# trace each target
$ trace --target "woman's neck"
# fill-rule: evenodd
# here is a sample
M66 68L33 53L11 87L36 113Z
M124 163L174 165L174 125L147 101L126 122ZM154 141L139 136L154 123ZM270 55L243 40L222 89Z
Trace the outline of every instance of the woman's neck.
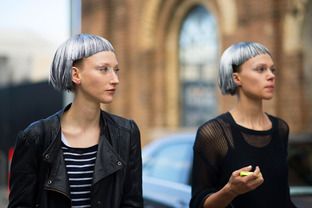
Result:
M87 128L93 126L97 126L99 125L100 113L100 104L95 103L91 102L83 102L82 100L74 99L70 108L67 112L65 112L62 118L62 123L66 124L70 124L70 126L75 126L79 128Z
M272 126L271 122L267 115L267 114L264 113L263 108L262 101L256 100L239 99L237 104L230 112L236 123L247 128L257 130L267 130L271 128Z

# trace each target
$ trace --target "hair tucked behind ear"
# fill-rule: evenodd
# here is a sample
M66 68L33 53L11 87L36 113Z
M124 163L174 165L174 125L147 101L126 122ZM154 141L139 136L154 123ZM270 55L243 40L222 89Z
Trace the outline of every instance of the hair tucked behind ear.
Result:
M233 72L236 72L241 65L245 62L251 58L261 54L267 54L271 56L271 54L267 48L260 43L252 42L240 42L232 45L225 50L222 55L220 61L219 71L218 78L218 83L222 94L229 94L233 95L237 93L236 92L237 87L233 79Z

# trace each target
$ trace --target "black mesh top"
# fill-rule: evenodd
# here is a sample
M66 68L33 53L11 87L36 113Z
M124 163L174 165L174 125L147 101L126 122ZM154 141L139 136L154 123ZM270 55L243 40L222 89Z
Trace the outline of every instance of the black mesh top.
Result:
M264 179L264 183L254 190L236 197L228 207L243 208L249 207L256 208L274 208L281 207L286 208L291 207L295 207L290 200L288 182L287 152L289 128L286 122L273 116L268 115L272 123L272 128L264 131L259 131L246 128L237 124L229 112L227 112L205 123L198 129L194 146L194 155L192 185L192 198L190 203L190 207L198 208L202 206L205 199L210 194L219 190L227 183L233 171L249 165L254 167L259 166Z

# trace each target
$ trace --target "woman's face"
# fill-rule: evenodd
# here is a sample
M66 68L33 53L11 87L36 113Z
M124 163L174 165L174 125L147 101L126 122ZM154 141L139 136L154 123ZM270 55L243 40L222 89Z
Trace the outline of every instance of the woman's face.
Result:
M73 67L73 82L76 83L76 96L83 96L90 101L93 100L99 103L103 103L107 104L112 102L115 93L117 89L117 85L119 84L118 70L119 72L118 64L115 53L107 51L103 51L83 59L77 67Z
M238 92L240 96L243 94L248 97L255 99L263 99L267 100L272 98L275 86L275 69L274 64L270 55L266 54L261 54L251 58L241 65L238 72L233 74L234 80L238 86Z

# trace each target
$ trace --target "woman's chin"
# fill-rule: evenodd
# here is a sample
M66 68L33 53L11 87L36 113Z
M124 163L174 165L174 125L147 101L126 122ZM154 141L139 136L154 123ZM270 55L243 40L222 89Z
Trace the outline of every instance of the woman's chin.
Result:
M269 96L264 96L263 99L266 100L271 100L273 97L273 95Z
M112 103L113 99L113 96L110 96L108 97L103 98L99 101L103 104L108 104Z

